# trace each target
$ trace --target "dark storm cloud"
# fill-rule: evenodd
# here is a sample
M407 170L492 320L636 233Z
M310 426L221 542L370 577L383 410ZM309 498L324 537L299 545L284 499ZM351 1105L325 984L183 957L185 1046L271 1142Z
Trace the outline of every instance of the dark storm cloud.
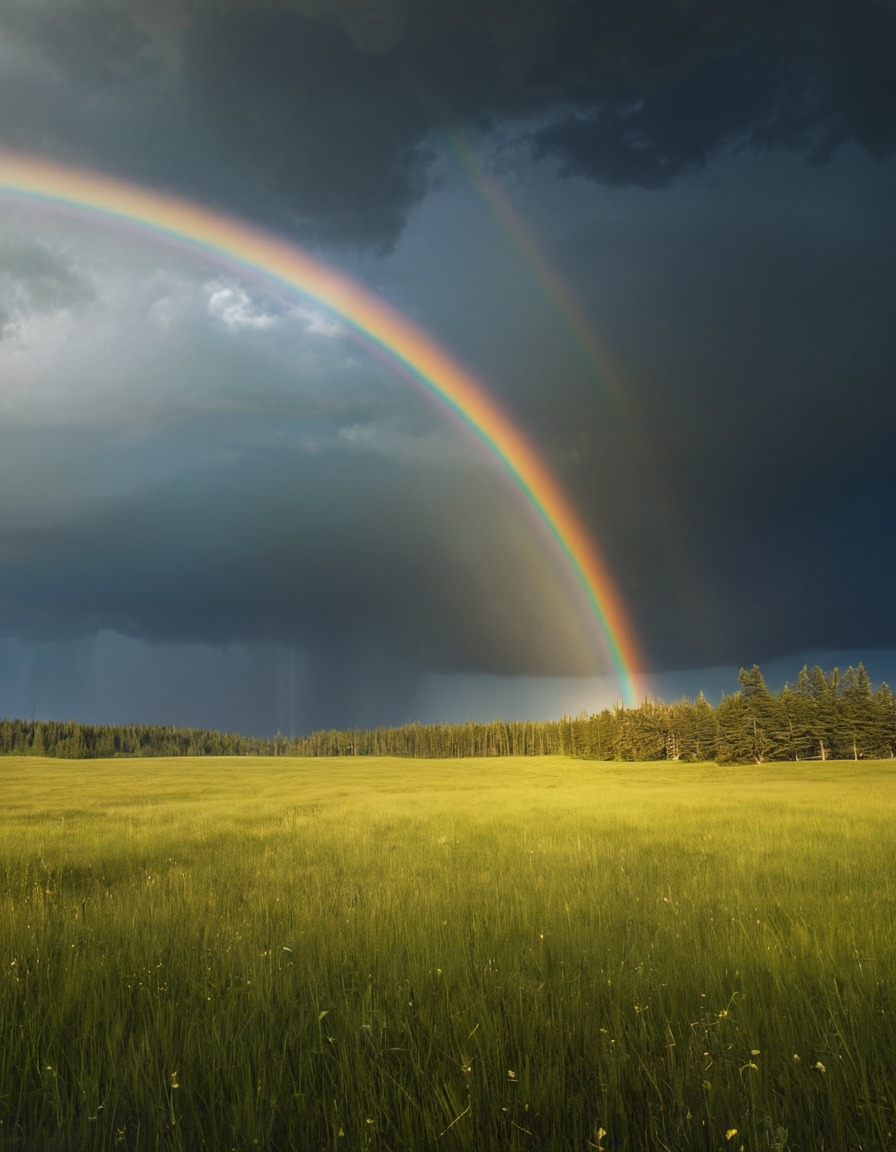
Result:
M798 3L614 2L440 3L246 2L198 2L188 5L68 5L58 8L16 3L2 17L20 50L6 62L7 89L0 121L6 140L28 147L77 155L141 179L152 179L276 222L308 237L391 244L428 185L433 130L463 125L493 130L504 143L503 162L518 166L528 157L555 157L566 171L609 184L657 187L706 164L726 148L787 148L821 163L849 139L879 158L891 154L896 142L896 16L888 6L862 2L821 6Z
M412 668L576 674L589 669L577 613L557 596L558 578L552 559L526 550L515 566L507 559L519 553L500 493L482 487L482 477L453 478L417 472L410 486L406 468L380 457L336 450L298 458L292 453L206 469L185 491L181 484L93 505L50 527L7 526L0 543L0 633L38 640L109 630L153 643L227 644L268 641L306 649L320 655L347 674L349 652L365 639L381 653L392 651ZM456 525L458 502L466 509L462 530Z
M456 5L393 7L372 25L391 29L383 44L359 42L338 6L328 18L257 8L207 12L185 36L182 80L224 156L232 147L263 175L267 191L283 198L279 209L305 228L360 239L393 239L426 186L429 132L450 125L494 126L506 140L529 141L534 156L556 155L567 171L611 184L662 186L685 171L702 167L725 148L787 147L818 163L851 138L878 157L891 153L896 139L896 17L880 8L856 6L820 14L772 5L739 7L580 3L533 5L511 12L504 5L482 4L458 13ZM527 155L515 145L501 150L507 164Z
M873 4L817 7L802 5L671 5L664 3L627 6L629 24L614 5L575 9L565 21L566 42L558 64L547 72L568 95L572 108L535 134L537 152L559 156L567 171L612 184L663 187L685 171L701 168L723 149L782 148L802 153L811 163L825 162L845 141L854 140L877 158L891 154L896 144L896 74L892 66L896 44L896 13Z
M241 169L258 173L263 190L277 199L280 212L305 234L328 236L334 232L351 239L393 238L400 232L407 210L423 192L429 156L423 146L428 118L417 100L408 99L407 82L388 55L359 53L343 29L326 21L308 21L290 13L236 13L219 16L192 29L186 43L183 81L222 156L238 151Z

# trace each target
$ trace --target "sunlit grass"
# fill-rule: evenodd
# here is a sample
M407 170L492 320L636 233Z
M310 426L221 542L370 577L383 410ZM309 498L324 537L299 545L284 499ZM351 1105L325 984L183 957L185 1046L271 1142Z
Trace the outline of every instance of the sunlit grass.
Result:
M226 759L125 761L0 760L0 1149L589 1149L896 1149L896 995L896 763L749 767L597 764L547 758L467 761Z

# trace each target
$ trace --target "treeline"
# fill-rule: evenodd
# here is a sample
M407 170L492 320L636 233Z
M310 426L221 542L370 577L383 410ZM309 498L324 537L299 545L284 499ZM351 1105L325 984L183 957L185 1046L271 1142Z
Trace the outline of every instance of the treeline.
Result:
M304 737L254 738L209 730L143 725L119 726L40 721L0 720L0 754L42 755L73 758L132 756L280 755L303 756L392 756L430 758L521 756L555 754L602 760L640 761L661 760L736 763L775 761L887 758L896 756L896 697L885 683L875 689L862 664L842 672L803 667L796 682L773 695L757 666L739 673L740 689L713 707L702 694L694 701L685 699L669 704L647 700L637 707L619 707L554 721L497 721L486 724L418 724L370 730L319 731Z
M275 740L259 739L204 729L188 729L156 725L89 725L76 722L9 720L0 720L0 754L36 755L66 758L109 758L123 756L188 756L275 755Z
M874 689L863 665L842 672L803 667L796 682L773 695L758 667L739 671L740 689L713 707L702 694L694 701L685 699L669 704L648 700L637 707L616 706L596 714L545 722L495 722L488 724L440 725L413 724L398 728L367 731L322 731L296 742L296 754L308 756L365 755L436 757L556 754L603 760L640 761L662 760L737 763L773 761L884 758L896 756L896 697L885 683Z

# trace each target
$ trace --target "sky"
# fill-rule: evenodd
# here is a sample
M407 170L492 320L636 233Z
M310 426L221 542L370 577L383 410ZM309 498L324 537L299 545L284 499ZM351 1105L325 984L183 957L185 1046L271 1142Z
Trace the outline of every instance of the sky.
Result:
M0 10L0 149L185 199L263 230L347 276L422 332L468 373L558 483L613 591L594 608L569 555L493 446L390 354L317 298L191 243L4 189L0 158L0 715L217 727L254 734L424 721L548 718L651 695L664 699L736 691L738 667L759 663L773 687L794 679L803 663L857 664L896 687L896 211L896 9L881 0L215 0L5 0ZM621 665L613 646L628 631Z

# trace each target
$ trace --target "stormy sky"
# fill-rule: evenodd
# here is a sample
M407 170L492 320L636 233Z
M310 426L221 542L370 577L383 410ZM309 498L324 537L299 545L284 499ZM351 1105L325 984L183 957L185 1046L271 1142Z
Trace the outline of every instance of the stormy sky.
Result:
M538 448L590 531L629 615L648 688L663 698L735 690L737 666L760 663L778 685L809 663L865 663L874 678L896 683L896 389L896 10L885 0L205 0L6 0L0 9L0 147L104 173L227 212L279 235L347 273L420 326L473 374ZM589 626L559 554L499 462L458 421L336 316L269 281L145 234L0 196L0 715L205 725L249 732L591 712L622 696L610 662L584 639Z

